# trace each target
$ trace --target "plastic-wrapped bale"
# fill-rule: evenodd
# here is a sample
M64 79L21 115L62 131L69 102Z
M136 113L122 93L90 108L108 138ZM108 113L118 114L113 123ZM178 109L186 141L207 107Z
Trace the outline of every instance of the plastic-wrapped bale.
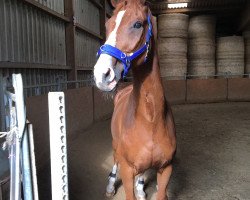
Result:
M161 76L167 79L184 79L187 72L187 46L188 26L189 16L184 14L163 14L158 17L158 34L159 38L158 43L159 61L161 70Z
M164 38L162 37L167 37L171 38L175 37L182 38L187 38L188 34L188 22L189 18L188 15L182 14L178 14L163 14L158 16L158 33L159 37Z
M179 58L182 57L186 58L187 56L187 39L183 38L160 38L158 41L158 48L159 56L162 57L175 57Z
M199 16L194 16L190 18L189 22L188 33L189 38L213 38L215 37L216 25L216 17L213 15L197 15Z
M244 72L244 41L243 37L239 36L230 36L228 37L221 37L217 39L217 46L216 55L217 61L216 59L217 69L217 75L222 76L241 77Z
M213 78L215 74L215 43L213 39L205 38L196 38L194 39L190 39L188 43L188 73L191 75L190 78L195 78L202 79Z
M190 60L199 59L211 59L215 64L215 43L214 39L206 38L196 38L194 39L189 39L188 44L188 57Z
M194 60L188 60L189 71L188 71L190 75L190 78L195 79L207 79L212 77L213 78L215 74L215 61L210 59L196 59ZM192 76L193 75L195 76ZM200 76L197 76L198 75Z
M159 60L161 71L161 76L166 78L167 79L176 79L174 80L180 79L184 79L187 71L187 39L185 38L162 38L158 40L158 47L160 62Z
M161 67L160 68L161 76L169 80L178 80L185 79L185 75L187 68L187 59L169 58L161 58L159 62Z
M196 78L201 79L214 78L215 72L215 36L216 20L215 16L211 15L201 15L199 16L195 16L190 18L188 31L189 40L188 41L188 73L190 76L190 78Z

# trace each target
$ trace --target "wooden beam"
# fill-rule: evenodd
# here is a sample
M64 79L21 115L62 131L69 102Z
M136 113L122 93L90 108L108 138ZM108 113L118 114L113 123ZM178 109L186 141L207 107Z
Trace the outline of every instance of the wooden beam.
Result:
M76 56L75 37L75 31L76 33L74 22L74 0L64 0L65 11L65 15L72 20L70 20L70 23L66 24L65 32L66 54L66 61L67 65L71 66L71 69L68 74L68 79L69 81L73 81L77 80L76 61Z
M100 40L103 40L103 37L100 35L96 33L82 25L78 23L75 23L76 28L81 31L83 31L90 35L91 36L92 36Z
M93 71L93 68L89 67L79 66L77 67L77 71Z
M104 43L106 36L106 29L105 25L106 19L106 0L100 0L100 2L103 6L104 9L102 10L100 10L100 19L99 17L100 23L100 34Z
M95 0L89 0L90 2L94 4L97 8L102 9L104 9L103 4L98 2Z
M71 66L65 65L67 66L63 65L59 65L47 64L34 63L18 62L12 62L0 61L0 68L30 68L34 69L32 68L39 69L55 69L70 70L71 68Z
M218 7L202 8L188 8L172 9L156 10L152 10L153 14L163 14L180 13L190 13L207 12L226 12L231 11L240 10L243 8L240 6L234 6L230 7L232 6L228 7Z
M65 22L70 22L70 18L67 17L59 13L58 13L55 11L41 4L36 1L32 0L23 0L23 2L28 4L48 14L56 18Z

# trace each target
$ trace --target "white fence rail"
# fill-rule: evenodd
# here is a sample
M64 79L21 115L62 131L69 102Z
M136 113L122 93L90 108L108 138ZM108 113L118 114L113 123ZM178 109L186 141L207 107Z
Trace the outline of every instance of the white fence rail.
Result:
M26 118L26 110L24 102L23 87L22 78L21 74L12 74L12 82L7 83L6 79L2 79L3 85L2 89L4 96L3 102L4 106L1 110L1 115L5 120L5 124L1 127L5 127L5 132L0 132L0 137L7 139L4 143L3 147L9 151L10 175L10 200L39 200L38 193L35 159L32 124L27 123ZM49 95L49 107L50 141L51 162L52 200L68 200L68 181L67 158L66 131L65 113L64 92L51 92Z

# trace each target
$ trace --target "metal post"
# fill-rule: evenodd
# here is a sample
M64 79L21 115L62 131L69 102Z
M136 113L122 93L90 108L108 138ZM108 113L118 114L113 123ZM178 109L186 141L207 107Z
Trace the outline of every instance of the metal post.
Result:
M48 94L49 112L49 123L50 137L51 171L51 176L52 196L52 200L68 200L68 182L67 161L67 157L66 134L65 111L64 92L51 92Z
M18 171L19 173L19 160L17 161L16 157L20 158L19 157L19 154L17 157L16 154L17 144L16 133L11 134L13 135L6 136L8 137L9 147L9 153L10 173L10 199L13 200L19 200L20 198L20 177ZM5 90L6 88L6 83L5 85L4 94L5 108L7 109L8 113L6 113L6 118L5 116L6 124L6 130L10 131L14 129L15 128L17 124L16 119L16 108L12 105L12 101L14 97L14 96L10 94ZM18 170L16 167L16 162L18 163Z
M31 175L30 158L28 138L26 126L26 111L24 102L23 87L22 78L21 74L12 74L12 84L14 88L14 93L9 92L7 86L6 82L4 82L3 93L4 91L5 115L6 125L7 129L6 136L6 141L5 145L8 146L9 151L10 173L10 200L21 200L21 180L23 183L23 192L24 200L33 200L32 180ZM21 165L20 158L22 158L22 167ZM21 170L22 172L22 179L21 176Z
M5 121L5 110L4 99L4 95L3 86L4 88L3 79L3 72L1 68L0 71L0 130L4 131L6 130Z
M21 74L13 74L12 77L13 85L15 92L16 101L15 102L17 118L17 131L15 135L15 144L16 142L15 154L15 198L12 200L20 200L20 183L21 185L20 176L21 172L20 167L20 158L21 142L25 126L25 113L23 91L22 79Z
M34 200L39 200L38 193L37 177L36 168L35 156L34 145L33 131L33 127L32 124L28 124L28 132L30 148L31 165L32 171L31 169L32 173L33 188Z
M32 200L33 198L33 191L32 184L31 171L30 156L29 143L28 138L28 134L27 129L26 129L23 135L22 146L22 170L23 186L24 200Z

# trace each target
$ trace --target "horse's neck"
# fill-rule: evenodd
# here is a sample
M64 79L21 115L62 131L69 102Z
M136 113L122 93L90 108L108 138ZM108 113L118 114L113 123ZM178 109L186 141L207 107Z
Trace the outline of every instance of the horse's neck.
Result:
M132 99L134 102L135 109L135 113L136 117L141 116L152 122L156 120L164 114L164 106L165 104L164 91L161 80L160 75L157 56L155 53L155 55L150 63L150 65L146 64L144 65L146 66L140 66L139 69L134 72L134 79L133 88Z

